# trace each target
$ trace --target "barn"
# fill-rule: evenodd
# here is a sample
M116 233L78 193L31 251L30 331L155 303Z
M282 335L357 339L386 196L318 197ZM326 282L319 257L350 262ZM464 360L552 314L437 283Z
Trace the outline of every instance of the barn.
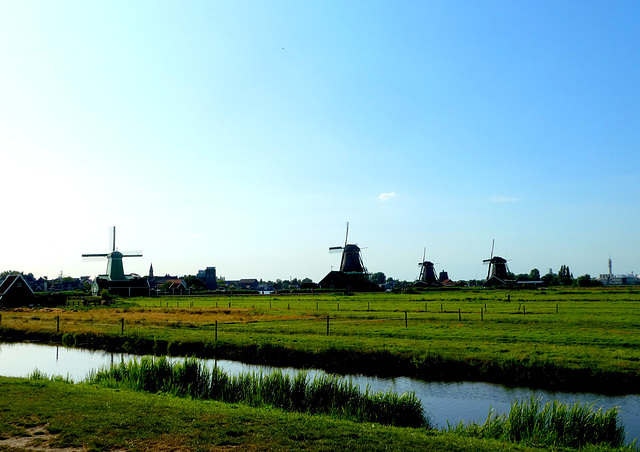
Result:
M35 294L24 278L22 274L14 274L12 275L8 275L0 284L0 308L9 308L28 305L33 303L35 299Z

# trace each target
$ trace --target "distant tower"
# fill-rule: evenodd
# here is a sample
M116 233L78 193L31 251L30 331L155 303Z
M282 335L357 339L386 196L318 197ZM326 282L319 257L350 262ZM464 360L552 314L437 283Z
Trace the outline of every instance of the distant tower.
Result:
M608 264L609 273L608 276L608 283L610 284L612 280L612 261L609 255Z
M217 289L216 267L206 267L206 269L204 273L204 280L206 289L210 290L214 290Z
M149 270L148 278L149 276L149 278L153 278L154 277L153 268L153 267L151 263Z

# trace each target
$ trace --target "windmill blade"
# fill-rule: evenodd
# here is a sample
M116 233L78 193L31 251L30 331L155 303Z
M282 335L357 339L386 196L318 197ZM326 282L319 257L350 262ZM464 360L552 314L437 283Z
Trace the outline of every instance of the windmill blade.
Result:
M422 261L424 262L426 258L426 247L424 247L423 254L423 259Z
M492 239L492 245L491 254L491 258L493 258L494 249L495 239Z
M126 251L122 251L123 257L131 257L142 256L142 250L130 250Z
M106 253L97 253L93 254L82 254L82 256L83 258L88 257L108 257L108 254Z
M85 262L103 262L106 260L106 256L89 256L83 255L82 257L82 261Z
M348 240L349 224L349 222L347 222L346 225L346 231L345 242L344 246L346 247Z
M109 248L110 252L112 252L116 250L115 242L116 234L116 230L115 226L113 226L109 228Z

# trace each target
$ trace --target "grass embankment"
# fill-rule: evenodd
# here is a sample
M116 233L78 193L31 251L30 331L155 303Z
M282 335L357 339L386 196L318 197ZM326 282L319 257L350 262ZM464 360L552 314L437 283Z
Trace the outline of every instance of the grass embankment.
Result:
M426 379L486 381L566 390L606 392L637 392L640 380L640 293L637 288L599 288L508 291L472 289L426 292L419 294L361 294L346 296L341 294L208 297L171 297L134 299L117 308L70 308L58 311L3 312L0 336L6 340L52 340L70 345L148 353L227 358L274 364L320 367L330 371L415 376ZM60 318L58 334L56 316Z
M422 427L427 425L421 403L412 392L400 395L391 391L384 393L372 393L367 389L363 392L354 384L329 375L308 379L306 372L300 372L292 377L277 371L270 374L254 373L231 376L217 368L209 369L203 362L193 358L180 362L170 362L164 357L129 361L91 372L88 382L113 387L121 387L155 393L162 392L206 400L215 400L231 403L243 403L254 407L271 406L290 411L327 414L360 422L370 422L407 427Z
M327 416L293 413L273 408L254 408L240 404L230 404L104 387L88 384L71 384L60 381L0 378L0 450L24 450L27 442L44 448L65 447L75 451L154 450L209 451L230 449L264 451L308 450L405 451L522 451L573 450L555 447L538 447L535 437L520 445L499 440L473 437L469 434L387 426L374 423L359 423ZM586 445L579 450L602 452L616 450L603 446Z

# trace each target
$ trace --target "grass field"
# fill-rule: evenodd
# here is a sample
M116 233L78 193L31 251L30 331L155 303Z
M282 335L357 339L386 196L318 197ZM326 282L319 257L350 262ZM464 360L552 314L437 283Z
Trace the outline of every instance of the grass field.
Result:
M602 392L637 392L640 381L640 291L635 287L609 288L510 291L477 289L437 290L413 294L283 294L240 296L210 296L135 298L111 307L69 307L65 309L15 310L1 313L0 333L6 340L24 333L66 341L67 345L117 346L136 351L204 356L237 357L254 361L266 360L283 364L324 367L332 371L375 373L399 372L427 379L469 379ZM102 345L96 337L111 338Z
M421 428L404 428L348 421L327 416L293 413L273 408L254 408L244 405L184 398L83 384L72 384L58 381L0 378L0 451L34 450L26 447L39 447L43 450L63 450L67 452L95 451L209 451L232 450L265 451L322 451L341 450L364 451L468 451L472 452L578 450L553 446L541 447L535 438L522 443L482 438L458 432L433 431ZM586 452L621 450L600 446L586 445L579 450Z

